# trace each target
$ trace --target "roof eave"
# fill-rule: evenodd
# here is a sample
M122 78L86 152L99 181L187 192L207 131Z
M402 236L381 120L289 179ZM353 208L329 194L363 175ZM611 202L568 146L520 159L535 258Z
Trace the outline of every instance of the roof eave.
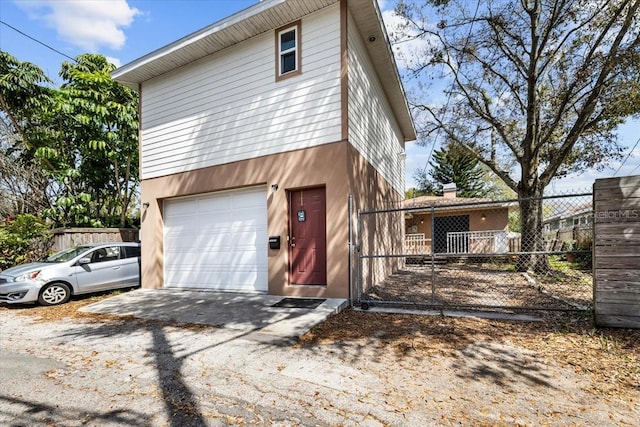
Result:
M187 35L165 46L155 50L127 64L118 68L111 73L113 79L129 86L133 85L136 89L138 84L142 82L137 79L131 80L127 78L127 75L135 75L135 71L173 53L212 35L248 19L287 1L288 0L265 0L240 11L228 17L207 26L193 33Z
M264 0L258 3L139 58L113 71L112 75L113 79L137 91L139 84L143 82L206 56L214 52L206 49L206 41L217 36L229 36L232 29L279 6L286 7L287 0ZM416 140L416 132L395 60L376 0L349 0L348 5L354 11L353 15L359 27L365 18L363 14L354 12L367 8L376 15L375 32L384 42L385 48L379 50L378 45L367 47L377 72L382 75L381 70L392 70L390 77L386 71L381 81L399 125L404 141ZM193 49L187 57L180 57L180 50ZM317 1L317 4L326 7L325 3L332 3L339 0ZM248 34L247 38L260 34L259 30L253 34ZM230 40L224 47L232 46L234 41ZM292 2L298 7L305 2ZM301 16L291 16L291 20L299 19ZM365 28L372 25L364 25Z

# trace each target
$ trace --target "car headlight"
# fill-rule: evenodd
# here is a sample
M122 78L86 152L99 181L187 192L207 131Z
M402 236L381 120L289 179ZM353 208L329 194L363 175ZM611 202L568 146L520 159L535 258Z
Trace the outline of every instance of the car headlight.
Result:
M40 273L40 270L36 270L38 271L34 271L23 274L14 278L13 280L14 282L32 280L37 279Z

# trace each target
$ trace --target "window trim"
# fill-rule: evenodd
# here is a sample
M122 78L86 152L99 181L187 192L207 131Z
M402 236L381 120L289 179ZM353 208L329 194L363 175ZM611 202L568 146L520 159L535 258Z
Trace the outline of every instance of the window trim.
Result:
M275 69L276 81L278 81L301 74L301 30L301 21L299 20L275 30ZM281 58L284 53L290 53L291 50L281 52L281 47L280 38L281 34L291 31L291 30L295 30L295 40L296 44L294 50L296 62L296 67L294 70L284 73L281 72Z

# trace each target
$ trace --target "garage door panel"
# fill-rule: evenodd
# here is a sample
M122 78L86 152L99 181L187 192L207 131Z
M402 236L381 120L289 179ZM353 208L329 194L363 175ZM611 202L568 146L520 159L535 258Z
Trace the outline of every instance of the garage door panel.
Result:
M209 234L233 234L243 232L251 233L260 232L266 232L266 225L250 219L244 221L236 220L238 221L222 221L202 223L198 228L198 233ZM191 225L190 229L193 229L193 225Z
M253 266L248 265L246 266L237 266L232 269L228 266L217 268L214 266L207 266L204 268L197 268L184 266L181 268L167 270L167 282L175 284L171 287L190 288L209 288L219 290L246 290L254 286L257 281L266 280L266 271L260 271Z
M194 236L190 240L180 242L175 246L184 250L185 248L190 251L197 252L213 250L223 251L243 251L252 248L255 250L263 244L262 240L257 236L255 232L246 231L238 233L232 233L226 232L224 233L208 234L204 233Z
M181 200L181 203L173 203L165 204L164 209L164 215L174 217L185 216L192 216L197 209L197 200Z
M232 210L243 210L247 208L259 208L263 205L259 200L252 198L244 197L240 194L231 199Z
M267 226L266 203L267 193L266 186L229 192L208 194L186 199L170 200L165 203L164 253L165 257L165 287L198 288L235 291L267 291Z
M203 270L214 266L218 266L239 268L243 266L264 266L263 262L266 252L253 250L255 247L247 247L246 251L226 251L223 249L214 249L192 252L187 250L181 251L171 252L170 255L173 259L170 268L185 268L199 270Z
M198 208L200 212L204 213L227 212L232 209L231 196L211 196L209 197L203 197L198 200Z

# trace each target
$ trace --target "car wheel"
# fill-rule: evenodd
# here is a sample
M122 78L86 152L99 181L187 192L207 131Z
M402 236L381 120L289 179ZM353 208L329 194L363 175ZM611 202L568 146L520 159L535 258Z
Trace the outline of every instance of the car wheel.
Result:
M48 306L60 304L65 303L70 299L71 293L69 288L67 284L61 283L52 283L43 287L40 293L38 298L38 302L42 305Z

